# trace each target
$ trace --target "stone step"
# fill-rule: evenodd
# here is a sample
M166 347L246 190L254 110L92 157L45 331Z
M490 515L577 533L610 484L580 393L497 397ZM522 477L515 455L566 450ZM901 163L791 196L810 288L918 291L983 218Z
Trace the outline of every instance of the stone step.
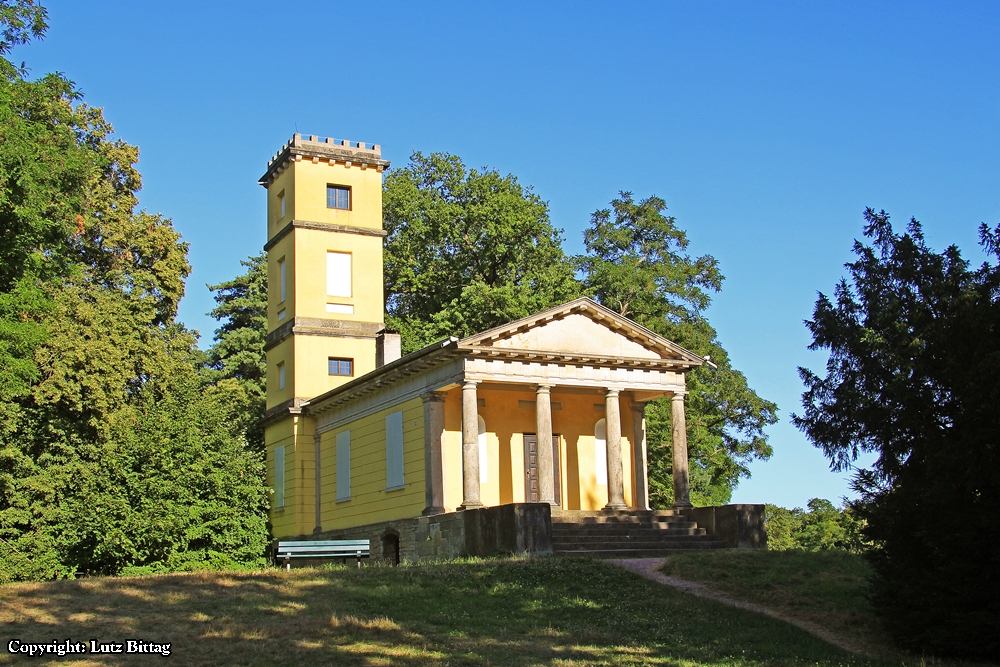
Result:
M686 535L658 538L636 539L610 539L595 537L588 539L553 539L552 544L556 547L561 548L568 545L575 545L581 548L596 548L595 545L618 545L632 549L635 544L652 545L663 545L673 543L684 544L713 541L710 536L702 535Z
M553 519L584 517L675 517L683 516L681 513L675 510L630 510L616 511L596 510L572 510L552 509L551 514Z
M567 530L553 531L552 540L579 539L625 540L634 539L660 539L673 537L696 536L706 536L706 531L701 528L692 527L687 529L665 530L633 530L612 532L588 530Z
M633 525L637 524L646 525L669 524L690 522L690 519L683 517L635 517L595 516L593 517L579 517L575 518L555 517L552 520L553 524L578 525Z
M580 531L605 534L626 534L633 531L651 532L664 531L688 530L697 528L697 522L679 522L675 523L659 525L637 524L552 524L553 533Z
M577 556L606 559L615 558L629 558L667 556L667 555L685 553L698 550L716 550L726 548L726 543L718 541L705 541L697 544L678 546L667 546L651 549L616 548L600 549L568 549L554 548L554 554L564 556Z

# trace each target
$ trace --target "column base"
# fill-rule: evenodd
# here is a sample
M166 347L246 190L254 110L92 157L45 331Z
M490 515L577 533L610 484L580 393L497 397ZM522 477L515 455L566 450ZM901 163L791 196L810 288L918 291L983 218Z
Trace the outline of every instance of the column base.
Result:
M693 505L689 502L685 503L676 503L672 505L672 509L679 509L677 510L686 509L692 509Z
M630 509L628 505L624 503L618 504L613 504L609 503L601 509L607 511L615 511L628 510Z
M445 509L442 507L426 507L422 512L422 516L432 516L445 513Z
M475 509L479 509L485 507L482 503L464 503L458 507L456 511L461 511Z

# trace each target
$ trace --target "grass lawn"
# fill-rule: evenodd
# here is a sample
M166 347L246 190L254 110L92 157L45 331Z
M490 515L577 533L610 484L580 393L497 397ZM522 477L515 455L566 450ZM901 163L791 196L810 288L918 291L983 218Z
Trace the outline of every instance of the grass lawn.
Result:
M7 585L0 587L0 664L118 665L131 664L319 666L332 665L878 665L837 649L786 623L680 593L603 562L582 559L545 558L457 562L419 566L282 570L241 573L204 573ZM85 660L22 658L5 652L12 638L43 643L54 639L120 641L132 639L172 643L172 655L88 656Z
M883 660L894 663L951 665L960 663L911 658L898 651L882 631L866 597L869 566L862 557L844 552L820 552L749 550L726 550L671 556L662 570L664 574L702 583L739 599L765 606L782 613L817 623Z

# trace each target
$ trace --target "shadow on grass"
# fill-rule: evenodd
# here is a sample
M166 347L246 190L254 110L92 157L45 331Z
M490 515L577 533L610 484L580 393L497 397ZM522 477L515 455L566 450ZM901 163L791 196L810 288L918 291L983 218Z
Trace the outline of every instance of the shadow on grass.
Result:
M9 639L38 642L58 640L118 642L134 639L172 644L172 655L87 656L87 660L54 659L52 663L77 665L162 664L167 660L186 665L530 665L648 664L653 665L798 665L873 664L840 651L785 623L681 594L613 566L590 560L548 558L531 560L515 559L388 568L272 570L253 573L205 573L118 579L100 579L0 586L0 665L20 659L5 652Z

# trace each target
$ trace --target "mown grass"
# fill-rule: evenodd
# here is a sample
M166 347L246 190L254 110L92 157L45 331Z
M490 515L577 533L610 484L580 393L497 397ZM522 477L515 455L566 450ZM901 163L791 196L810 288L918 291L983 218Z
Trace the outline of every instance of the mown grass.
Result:
M670 556L662 570L664 574L704 584L738 599L762 605L784 614L815 623L831 631L882 660L899 664L929 664L950 665L958 663L909 656L896 649L887 635L883 632L867 598L869 566L861 556L841 551L810 552L800 551L726 550Z
M0 586L0 665L21 660L4 652L10 638L37 641L56 639L119 641L132 638L172 643L172 656L92 656L85 660L32 659L32 664L89 665L147 664L222 665L558 665L857 665L882 664L857 658L780 621L697 598L654 583L609 564L589 560L548 558L456 562L421 566L280 570L247 573L200 573L114 579L103 578Z

